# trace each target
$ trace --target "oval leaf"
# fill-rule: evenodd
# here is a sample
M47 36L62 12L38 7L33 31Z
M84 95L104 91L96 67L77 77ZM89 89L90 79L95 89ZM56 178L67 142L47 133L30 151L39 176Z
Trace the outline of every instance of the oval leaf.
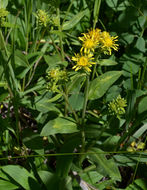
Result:
M32 190L32 186L39 188L37 189L40 190L39 185L33 175L24 168L20 166L16 165L6 165L8 166L3 166L2 169L5 173L9 175L14 181L25 189L30 190Z
M100 98L104 95L110 86L121 76L122 72L120 71L110 71L108 72L107 72L103 74L99 77L93 80L90 85L89 94L89 99L92 100Z
M89 156L91 159L96 165L97 172L104 176L109 175L113 181L114 180L121 181L121 176L119 170L117 166L113 160L114 159L109 159L108 161L103 153L102 155L103 151L100 149L96 148L92 148L90 152L92 151L92 152L96 154L90 154Z
M78 131L77 129L77 125L72 121L66 118L59 118L59 117L55 119L48 122L43 128L41 132L41 136L45 136L52 135L59 133L64 134L69 133L73 133Z
M63 28L61 29L66 30L68 30L72 28L86 15L88 10L84 10L86 11L83 11L74 16L71 20L66 22L63 24Z
M98 64L102 66L108 66L117 65L117 62L113 61L115 60L107 59L103 59L99 61Z

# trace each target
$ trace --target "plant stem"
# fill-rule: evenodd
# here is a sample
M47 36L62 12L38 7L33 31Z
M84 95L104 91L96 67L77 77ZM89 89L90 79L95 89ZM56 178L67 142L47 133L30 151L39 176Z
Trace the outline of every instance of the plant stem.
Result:
M60 53L55 43L53 38L52 37L50 33L49 34L50 39L51 37L52 43L57 53L60 55Z
M63 44L62 31L62 27L60 21L59 24L58 29L60 33L59 38L61 51L62 61L64 61L64 49ZM57 8L57 13L59 19L60 17L60 10L61 9Z
M91 79L92 81L94 79L96 72L97 62L94 66ZM100 54L98 53L95 58L96 63L97 61L100 56Z
M82 118L81 125L81 129L82 143L81 152L82 154L85 150L85 134L84 123L86 110L88 99L89 84L89 75L87 75L86 83L85 90L85 94L83 107ZM79 163L82 163L83 157L83 155L81 155L80 158Z
M72 112L74 116L77 123L79 123L79 121L78 117L76 113L70 104L67 96L63 91L62 94L64 97L66 104L68 105Z
M84 102L83 106L82 119L82 125L84 122L86 110L88 99L89 83L89 75L87 75L86 83L85 92Z

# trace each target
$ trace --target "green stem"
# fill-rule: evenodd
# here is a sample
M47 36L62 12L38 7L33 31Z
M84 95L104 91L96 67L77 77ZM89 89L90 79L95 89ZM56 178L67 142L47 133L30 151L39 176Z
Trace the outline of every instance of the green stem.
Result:
M70 104L67 96L63 91L62 94L64 97L66 103L72 112L74 116L77 123L79 123L79 121L78 117L76 113Z
M71 8L74 1L75 0L72 0L67 10L62 23L61 28L62 28L66 18Z
M85 131L84 124L85 120L84 122L85 118L86 110L88 99L89 84L89 76L87 75L86 83L85 90L85 94L83 108L82 114L81 129L82 143L81 152L82 154L85 150ZM81 155L79 160L79 164L81 164L83 159L84 155Z
M98 53L95 58L96 64L94 66L91 79L92 81L94 79L96 72L97 65L97 61L100 56L100 53Z
M63 44L62 31L62 27L60 21L59 24L58 29L61 34L59 36L60 45L61 51L62 61L64 61L64 49ZM57 8L57 13L59 19L60 17L60 10L61 9Z
M53 38L52 37L50 33L49 35L50 39L51 37L52 43L57 53L60 55L60 53L55 43Z
M83 106L82 117L82 125L84 122L86 110L88 99L89 83L89 76L87 75L86 83L85 92L84 102Z

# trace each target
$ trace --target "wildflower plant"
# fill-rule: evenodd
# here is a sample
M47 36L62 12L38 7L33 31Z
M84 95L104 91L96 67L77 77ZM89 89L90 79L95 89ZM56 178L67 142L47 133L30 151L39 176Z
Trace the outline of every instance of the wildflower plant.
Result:
M146 40L145 36L146 26L145 5L140 1L134 0L118 1L114 3L110 0L103 1L99 0L92 1L58 0L18 1L2 0L0 4L0 119L1 126L0 135L0 167L2 189L35 189L41 190L46 189L55 190L62 189L66 190L87 189L122 189L124 184L123 176L126 176L126 167L129 180L125 181L125 189L146 189L144 181L146 170L146 114L147 110L145 106L147 101L146 90L146 54L145 48ZM17 177L20 172L21 179ZM117 34L113 36L111 32Z

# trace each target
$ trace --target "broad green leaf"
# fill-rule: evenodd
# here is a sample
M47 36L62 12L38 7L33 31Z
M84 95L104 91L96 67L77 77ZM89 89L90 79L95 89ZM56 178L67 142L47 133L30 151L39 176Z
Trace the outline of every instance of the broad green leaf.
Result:
M119 163L119 165L129 166L133 166L133 165L135 166L138 161L144 163L142 162L146 163L147 161L147 153L145 152L141 152L143 153L138 153L134 154L136 153L130 154L132 153L127 154L127 153L124 155L114 155L114 158L117 163Z
M43 140L38 133L34 133L31 129L27 128L25 129L24 129L22 134L23 138L23 142L26 147L32 150L33 150L39 154L44 154L43 141Z
M15 50L15 62L17 66L28 67L29 65L28 61L25 55L19 50Z
M8 0L0 0L0 8L6 8L8 4Z
M33 175L24 168L20 166L16 165L6 165L8 166L4 166L2 167L2 171L3 171L10 176L13 180L17 182L17 184L18 184L24 188L24 189L31 190L35 189L35 187L39 189L37 190L40 190L40 187ZM33 185L33 189L32 187Z
M2 180L0 178L0 190L14 190L20 188L18 186L8 181Z
M111 87L110 88L107 92L106 97L106 102L109 102L118 97L119 93L120 94L122 90L118 85L114 85Z
M73 155L66 156L62 155L64 156L59 156L57 159L57 163L56 172L58 176L66 178L67 177L71 167L73 158L74 158ZM77 146L81 143L81 138L75 136L71 136L71 138L65 142L61 148L60 153L72 153Z
M101 60L97 63L101 66L109 66L115 65L119 64L115 61L110 59L103 59Z
M35 108L39 111L43 113L46 113L50 111L54 111L59 113L60 112L59 109L57 109L53 103L48 102L48 101L45 97L44 99L40 99L42 100L35 101L34 108Z
M130 75L132 74L136 74L139 70L140 66L131 61L126 61L123 66L123 69L128 72L129 75L127 76L132 76ZM126 74L127 74L127 73L126 72ZM130 73L131 73L131 74L130 74Z
M45 186L46 186L47 190L52 190L59 189L59 177L53 173L52 173L48 171L44 171L42 170L38 172L39 175L41 179Z
M122 74L122 72L120 71L108 71L92 81L90 85L89 92L89 96L88 96L90 100L92 100L100 98L104 95L109 88Z
M126 33L122 33L121 35L122 39L119 39L122 41L123 39L123 43L127 45L127 44L131 44L133 42L135 35Z
M65 67L69 64L67 62L62 60L61 56L60 56L57 54L52 56L46 55L44 55L44 58L46 62L49 66L51 69L57 67L61 66L65 66Z
M81 110L83 107L84 100L84 96L83 93L79 93L81 92L73 94L72 94L69 99L69 102L72 108L77 111Z
M72 76L70 80L72 80L68 83L67 87L67 91L68 93L72 93L72 91L76 91L77 93L77 89L80 89L82 85L82 84L85 80L86 79L86 75L84 74L80 74L79 73L75 74L74 76Z
M134 133L133 137L138 138L146 131L147 131L147 123L145 124L141 127Z
M116 10L118 2L118 0L106 0L106 2L108 5L110 7Z
M88 10L83 10L85 11L80 12L74 16L73 17L70 21L66 21L63 25L63 29L62 27L63 30L68 30L72 28L77 24L78 24L79 21L87 14Z
M115 151L115 148L120 138L119 136L111 136L109 137L104 141L102 146L103 148L103 150L110 151Z
M139 114L143 112L147 111L147 106L144 105L147 105L147 96L143 98L142 99L139 103L138 108L138 112Z
M140 190L138 189L142 190L146 190L147 188L147 183L145 179L137 179L132 183L134 184L130 184L126 189L127 190Z
M136 48L142 52L145 52L146 48L145 47L145 41L143 37L139 37L137 40L136 44Z
M55 119L48 122L43 128L41 132L41 136L45 136L57 134L59 133L64 134L69 133L73 133L78 131L77 126L74 122L67 118L61 118L59 117Z
M96 184L97 182L103 178L103 175L100 174L96 171L90 171L86 173L84 172L80 174L79 174L82 179L88 183L92 185Z
M102 153L103 153L103 151L97 148L93 148L89 151L91 152L94 153L89 155L90 159L95 163L97 168L97 172L100 173L100 174L106 176L104 175L108 175L114 180L121 181L121 176L119 170L117 166L113 160L114 159L111 159L107 160L104 154L99 154Z

